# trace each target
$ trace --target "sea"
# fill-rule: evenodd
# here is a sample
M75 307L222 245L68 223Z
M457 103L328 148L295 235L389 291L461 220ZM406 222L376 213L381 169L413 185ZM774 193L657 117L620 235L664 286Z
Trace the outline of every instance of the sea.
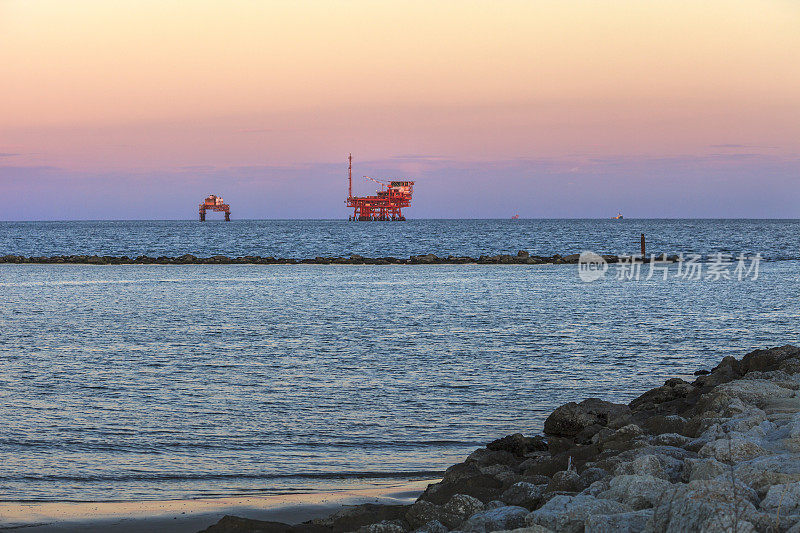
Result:
M419 220L361 223L329 220L0 222L0 255L255 255L299 258L325 256L491 255L525 250L538 256L592 251L604 254L637 254L642 232L652 253L722 255L731 261L707 261L689 277L681 265L652 271L610 265L593 281L583 279L576 265L142 265L0 264L0 501L83 501L183 499L339 490L434 478L478 447L510 433L540 433L546 416L558 405L591 397L624 403L675 375L691 381L694 371L711 368L725 355L740 357L754 349L800 342L800 221L796 220Z

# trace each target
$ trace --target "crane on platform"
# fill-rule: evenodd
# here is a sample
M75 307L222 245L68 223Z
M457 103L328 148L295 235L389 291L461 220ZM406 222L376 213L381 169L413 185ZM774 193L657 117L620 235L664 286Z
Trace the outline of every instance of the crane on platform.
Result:
M365 179L375 182L381 186L374 196L354 197L352 193L352 153L348 158L348 197L346 201L346 205L353 208L353 213L348 219L352 221L372 221L376 220L383 221L404 221L405 218L402 213L402 208L410 206L413 192L414 181L406 180L389 180L388 183L365 175Z

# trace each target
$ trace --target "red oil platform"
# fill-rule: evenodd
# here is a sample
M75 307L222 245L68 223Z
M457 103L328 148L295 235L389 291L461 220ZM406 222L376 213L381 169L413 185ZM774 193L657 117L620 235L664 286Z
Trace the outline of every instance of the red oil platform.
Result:
M373 181L381 186L374 196L356 197L352 196L352 153L349 157L348 180L349 186L348 191L347 206L353 208L353 215L349 217L349 221L404 221L406 217L402 216L402 207L410 207L413 191L414 181L401 181L393 180L386 183L364 175L366 179Z
M209 195L204 201L203 203L199 204L199 221L205 221L206 217L206 210L215 211L224 211L225 221L230 221L230 206L224 203L224 201L222 197L214 195Z

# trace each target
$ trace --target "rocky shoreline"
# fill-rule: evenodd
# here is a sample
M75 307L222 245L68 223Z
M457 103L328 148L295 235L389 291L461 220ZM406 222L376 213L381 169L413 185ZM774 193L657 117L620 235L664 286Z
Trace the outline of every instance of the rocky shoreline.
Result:
M800 533L800 347L787 346L751 352L739 360L727 356L712 371L696 371L697 378L691 383L675 377L625 405L594 399L559 406L545 421L543 436L510 435L494 441L469 455L465 462L449 467L440 482L430 485L412 505L359 505L345 508L331 516L294 525L227 516L204 531L208 533L331 533L353 531L361 533L422 533L511 531L536 533L559 532L781 532Z
M579 254L544 256L533 255L521 249L516 255L505 254L489 255L482 255L478 257L460 256L451 256L441 257L434 254L413 255L408 258L386 257L365 257L358 255L351 255L347 257L320 257L299 259L253 256L230 257L222 255L216 255L209 257L197 257L191 254L174 257L162 256L157 257L143 256L134 257L120 256L79 255L39 256L30 257L15 255L0 256L0 263L49 264L82 264L103 265L148 264L180 265L189 264L368 264L376 265L395 264L578 264ZM680 258L676 255L657 254L661 262L677 262ZM618 263L623 256L609 255L602 256L609 263ZM632 256L636 261L638 256Z

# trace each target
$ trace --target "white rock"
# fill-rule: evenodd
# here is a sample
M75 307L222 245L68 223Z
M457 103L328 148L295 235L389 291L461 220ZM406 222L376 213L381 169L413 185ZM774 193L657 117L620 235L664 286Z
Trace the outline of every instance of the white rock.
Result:
M788 516L794 514L800 514L800 482L781 484L770 486L765 497L762 501L760 507L764 510L777 513L779 511L781 516Z
M623 475L612 478L609 483L610 489L598 495L599 498L610 499L624 504L635 510L639 510L652 507L657 503L664 493L670 489L672 485L667 480L648 475Z
M683 466L683 461L667 455L648 454L637 457L632 461L619 464L614 471L615 475L648 475L667 480L680 478Z
M790 398L794 395L794 391L790 389L782 387L771 381L763 379L749 379L745 380L737 380L720 385L714 389L712 394L717 395L726 395L732 398L738 398L745 404L749 404L761 408L768 406L771 402L777 398Z
M661 434L651 437L650 442L653 445L660 445L681 447L687 444L691 439L683 435L676 433L664 433L666 434Z
M462 520L466 519L484 508L484 504L478 499L468 495L460 494L456 494L443 506L443 510L448 513L458 517Z
M648 529L653 531L671 533L694 531L709 532L738 531L756 531L751 521L760 518L752 502L757 499L752 490L740 484L734 485L719 478L715 480L693 481L686 485L680 484L665 493L654 509L654 514Z
M588 495L582 495L572 496L560 495L551 499L539 509L530 513L525 520L528 525L540 525L558 532L575 533L584 532L585 522L589 516L601 514L609 515L633 511L630 507L617 501L596 498Z
M653 515L653 509L644 509L638 511L609 515L593 515L588 517L585 522L585 533L639 533L645 529L648 521Z
M705 457L713 457L718 460L724 462L733 462L735 463L752 459L756 457L762 456L768 453L765 449L752 439L744 438L738 435L731 434L726 438L722 438L708 443L700 449L699 455Z
M694 459L690 458L685 460L684 477L686 481L703 480L713 479L730 472L730 467L712 458Z
M512 530L504 530L497 533L556 533L552 530L538 525L534 525L532 526L528 526Z
M506 506L498 508L482 511L473 515L465 522L461 525L460 530L465 532L474 533L486 533L496 531L520 528L526 526L525 519L529 512L527 509L516 506Z

